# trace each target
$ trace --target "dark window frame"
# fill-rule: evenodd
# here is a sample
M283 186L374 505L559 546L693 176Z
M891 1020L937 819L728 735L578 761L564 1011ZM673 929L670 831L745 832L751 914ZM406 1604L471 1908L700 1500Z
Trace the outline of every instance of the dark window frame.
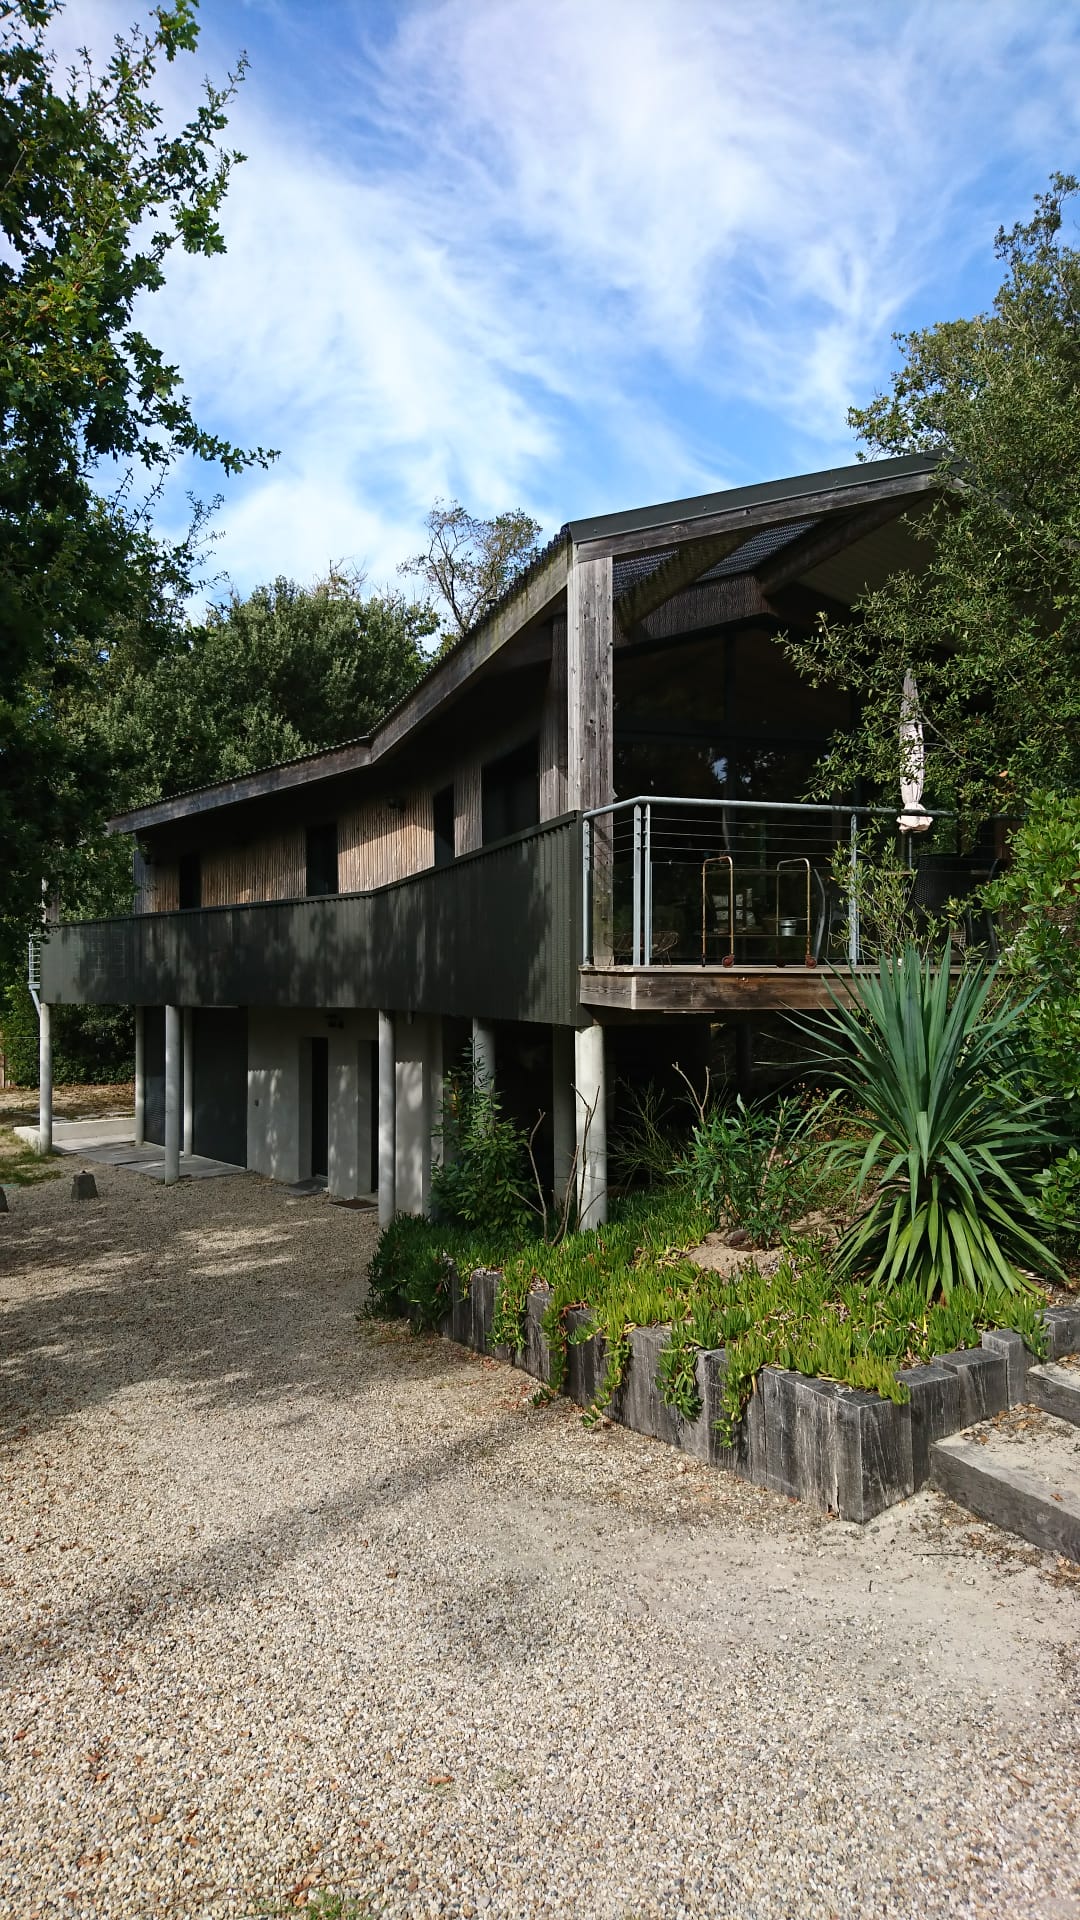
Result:
M305 829L305 895L310 898L331 897L340 893L339 874L339 860L340 850L338 820L309 823Z
M451 783L434 792L432 796L432 807L434 846L433 866L440 868L452 864L456 856L455 819L455 798L454 787Z
M196 910L202 907L202 867L201 854L197 851L179 854L177 864L177 902L180 910Z

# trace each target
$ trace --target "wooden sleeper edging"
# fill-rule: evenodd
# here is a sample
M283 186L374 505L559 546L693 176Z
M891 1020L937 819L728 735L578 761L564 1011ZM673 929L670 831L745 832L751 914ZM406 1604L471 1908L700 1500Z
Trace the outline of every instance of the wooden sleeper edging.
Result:
M979 1348L960 1349L898 1373L911 1397L902 1405L870 1391L776 1367L764 1366L730 1445L717 1432L728 1360L726 1349L699 1351L694 1358L700 1413L691 1421L662 1399L658 1382L659 1361L670 1336L666 1327L632 1328L629 1360L621 1382L606 1411L610 1418L638 1433L677 1448L693 1458L855 1522L866 1522L928 1482L932 1444L1024 1400L1031 1355L1011 1329L984 1332ZM501 1273L477 1268L464 1287L455 1268L451 1274L451 1304L439 1327L442 1335L481 1353L488 1353ZM592 1318L586 1308L571 1308L566 1315L566 1368L562 1392L582 1407L592 1406L603 1388L608 1358L603 1334L579 1337ZM521 1347L493 1349L496 1355L549 1385L552 1356L541 1326L553 1296L543 1288L526 1295ZM1080 1349L1080 1310L1050 1308L1045 1315L1050 1360Z

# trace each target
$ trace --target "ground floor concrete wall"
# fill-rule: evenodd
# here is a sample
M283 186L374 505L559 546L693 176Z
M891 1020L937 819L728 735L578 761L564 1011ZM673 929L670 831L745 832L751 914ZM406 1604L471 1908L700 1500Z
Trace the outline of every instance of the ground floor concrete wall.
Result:
M330 1014L318 1009L251 1009L249 1017L248 1072L247 1165L274 1180L293 1182L311 1176L311 1043L326 1040L328 1055L327 1185L332 1197L351 1198L371 1193L373 1105L372 1049L376 1039L375 1011L336 1011Z

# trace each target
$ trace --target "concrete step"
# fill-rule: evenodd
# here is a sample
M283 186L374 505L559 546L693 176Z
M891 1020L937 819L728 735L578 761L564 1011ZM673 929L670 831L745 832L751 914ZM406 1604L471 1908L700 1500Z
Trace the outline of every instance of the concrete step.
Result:
M1048 1362L1029 1366L1025 1388L1025 1400L1064 1421L1080 1427L1080 1367Z
M931 1449L931 1484L974 1514L1045 1549L1080 1562L1080 1432L1075 1426L1038 1409L1016 1409L992 1422L935 1442Z

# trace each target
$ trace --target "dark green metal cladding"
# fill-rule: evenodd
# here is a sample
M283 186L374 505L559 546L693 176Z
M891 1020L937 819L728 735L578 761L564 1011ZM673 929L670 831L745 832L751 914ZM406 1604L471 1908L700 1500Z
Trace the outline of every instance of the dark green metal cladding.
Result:
M42 997L50 1002L147 1004L372 1007L572 1025L579 1019L580 895L580 819L568 815L471 855L372 893L189 911L55 927L42 955Z

